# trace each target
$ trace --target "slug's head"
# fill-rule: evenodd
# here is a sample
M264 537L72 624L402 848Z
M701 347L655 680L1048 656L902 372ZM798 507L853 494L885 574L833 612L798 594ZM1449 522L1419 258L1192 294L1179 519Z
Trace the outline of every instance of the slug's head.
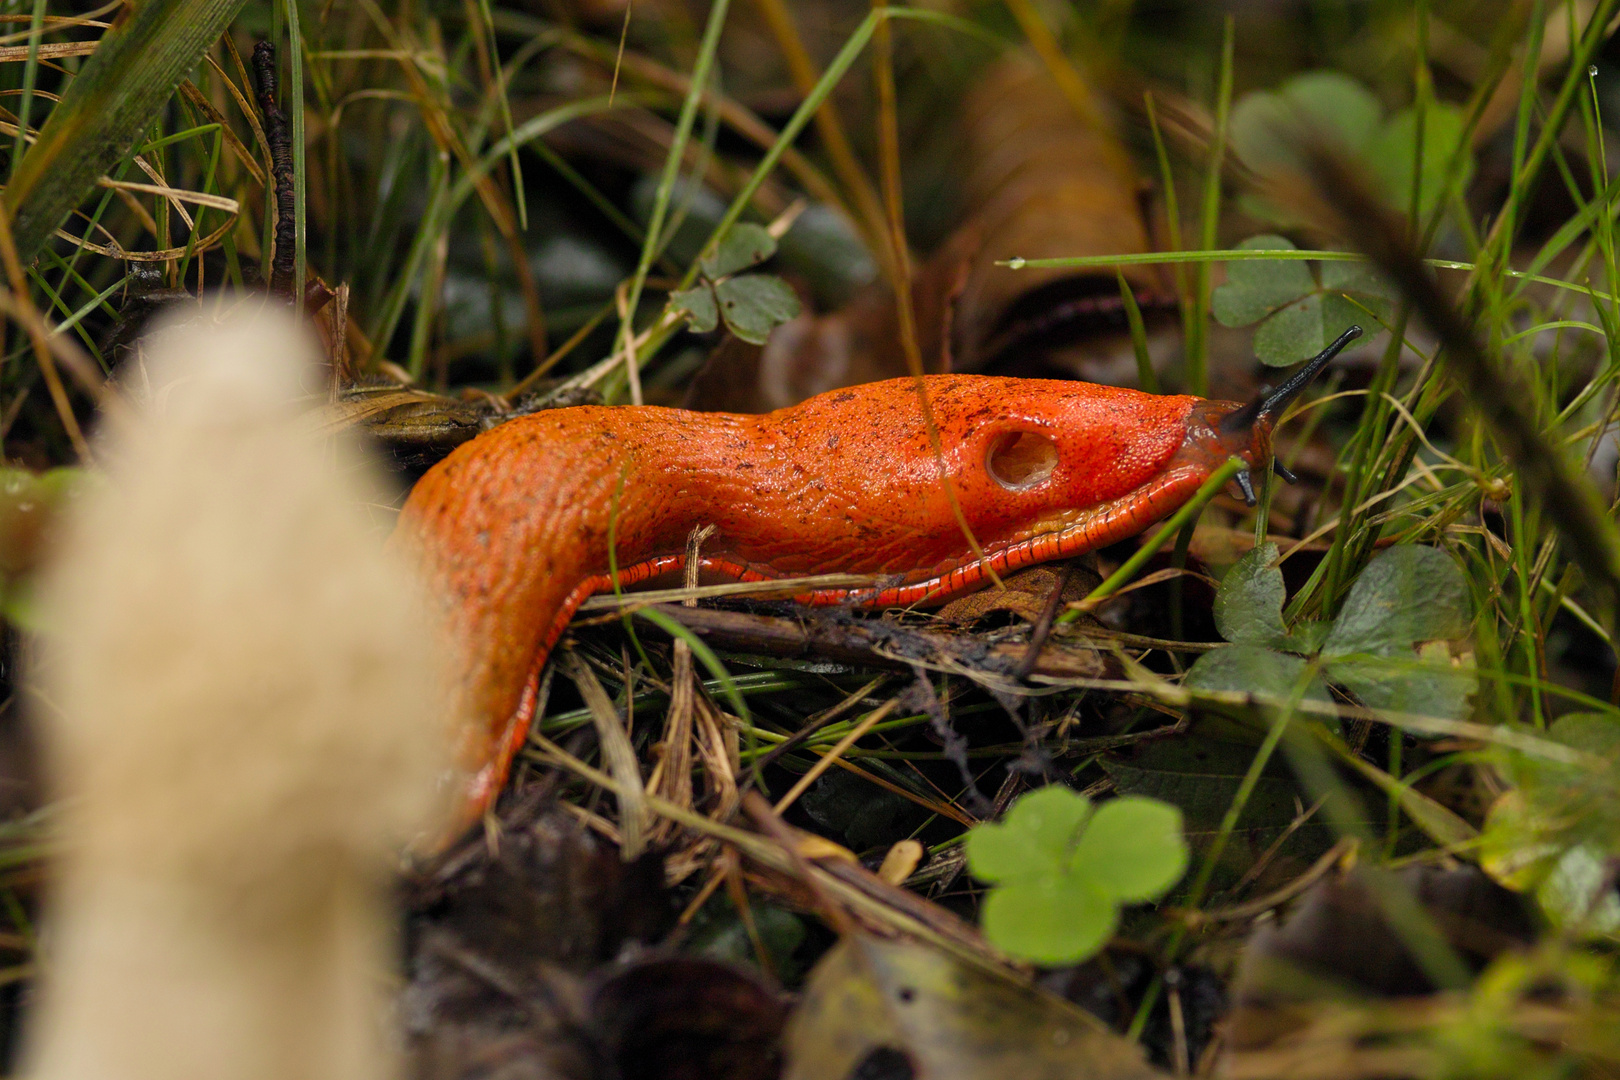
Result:
M1284 410L1350 342L1362 336L1361 326L1352 326L1277 388L1262 393L1248 404L1208 401L1195 408L1189 420L1189 439L1184 452L1208 455L1212 470L1228 457L1236 456L1247 462L1251 468L1264 468L1272 459L1272 433ZM1236 474L1235 483L1250 506L1256 502L1250 471L1246 469ZM1278 463L1275 470L1286 480L1293 483L1296 478Z
M1173 512L1233 456L1255 469L1270 466L1272 431L1285 408L1360 330L1353 327L1280 387L1248 405L1073 382L958 374L924 376L937 437L927 432L918 408L918 382L900 378L834 392L775 415L796 444L815 447L814 472L801 465L789 480L792 491L809 493L787 516L797 534L742 552L750 560L802 572L817 572L829 563L800 555L805 530L835 538L840 568L900 574L921 583L964 567L964 547L977 547L1006 569L1080 553L1135 535ZM1235 482L1252 499L1252 483L1246 471ZM939 483L942 463L952 483ZM964 526L977 543L964 545Z

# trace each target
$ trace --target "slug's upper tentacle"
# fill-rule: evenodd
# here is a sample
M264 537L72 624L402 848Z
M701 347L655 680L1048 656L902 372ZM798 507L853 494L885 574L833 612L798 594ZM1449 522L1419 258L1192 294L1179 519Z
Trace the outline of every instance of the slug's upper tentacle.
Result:
M1280 386L1262 394L1253 401L1232 413L1223 420L1222 428L1236 434L1264 427L1274 427L1282 412L1350 342L1360 337L1363 332L1359 325L1352 325Z

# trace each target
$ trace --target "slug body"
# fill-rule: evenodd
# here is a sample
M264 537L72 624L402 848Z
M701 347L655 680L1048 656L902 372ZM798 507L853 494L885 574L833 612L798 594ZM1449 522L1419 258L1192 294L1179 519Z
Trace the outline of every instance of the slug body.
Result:
M463 445L425 475L409 496L395 537L418 557L465 652L461 686L466 713L481 720L463 734L462 763L475 773L466 808L469 822L494 798L528 730L538 672L574 612L589 595L613 588L612 566L622 587L683 570L687 537L694 526L716 526L700 557L706 574L748 581L840 571L884 576L884 584L866 589L816 591L797 597L802 603L875 607L941 602L1024 566L1090 551L1136 534L1178 508L1233 454L1262 469L1268 464L1275 409L1062 381L938 374L924 380L939 443L932 444L914 379L898 379L829 392L789 408L754 416L647 407L573 407L519 417ZM984 559L970 550L941 470Z

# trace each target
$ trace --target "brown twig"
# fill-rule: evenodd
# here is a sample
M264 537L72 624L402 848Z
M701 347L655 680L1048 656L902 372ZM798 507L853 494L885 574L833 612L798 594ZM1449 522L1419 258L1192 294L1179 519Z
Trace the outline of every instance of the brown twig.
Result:
M788 859L792 872L815 898L822 918L841 936L847 936L855 930L856 926L847 909L830 895L799 849L796 839L765 798L757 792L749 791L743 795L742 808L765 835L775 842Z
M1072 575L1074 567L1070 562L1061 567L1055 584L1032 630L1026 652L1015 672L1015 677L1021 681L1027 679L1035 667L1053 626L1057 611Z
M271 292L292 303L295 271L296 231L294 192L294 173L289 119L276 103L277 85L275 47L270 41L260 41L254 49L252 58L257 82L257 95L270 157L270 171L273 179L276 216L270 278Z
M1008 688L1025 650L1019 645L989 645L970 637L932 633L879 620L816 615L788 618L733 611L659 604L653 607L700 634L711 643L777 656L814 655L866 665L910 670L915 665L1008 680ZM1043 650L1030 674L1062 679L1092 677L1119 667L1103 653L1078 649Z

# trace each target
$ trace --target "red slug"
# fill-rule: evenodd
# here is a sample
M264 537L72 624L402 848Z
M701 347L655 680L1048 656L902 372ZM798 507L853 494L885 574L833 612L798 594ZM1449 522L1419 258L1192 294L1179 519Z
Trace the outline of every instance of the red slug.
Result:
M717 526L701 560L703 571L745 581L840 571L887 576L880 588L815 591L796 598L807 604L877 607L941 602L987 583L989 566L999 573L1090 551L1132 536L1177 509L1233 454L1259 469L1270 463L1272 430L1284 406L1361 330L1353 327L1283 385L1248 405L1071 382L954 374L924 378L943 455L932 450L914 379L895 379L830 392L766 415L702 413L659 407L570 407L516 418L461 446L427 473L410 493L394 538L418 558L464 652L461 691L469 722L459 753L473 776L464 811L469 824L493 801L531 724L538 673L572 615L590 594L612 588L611 564L624 586L683 569L686 538L695 526ZM971 552L941 479L941 463L985 560ZM1246 471L1237 483L1252 504L1252 489Z

